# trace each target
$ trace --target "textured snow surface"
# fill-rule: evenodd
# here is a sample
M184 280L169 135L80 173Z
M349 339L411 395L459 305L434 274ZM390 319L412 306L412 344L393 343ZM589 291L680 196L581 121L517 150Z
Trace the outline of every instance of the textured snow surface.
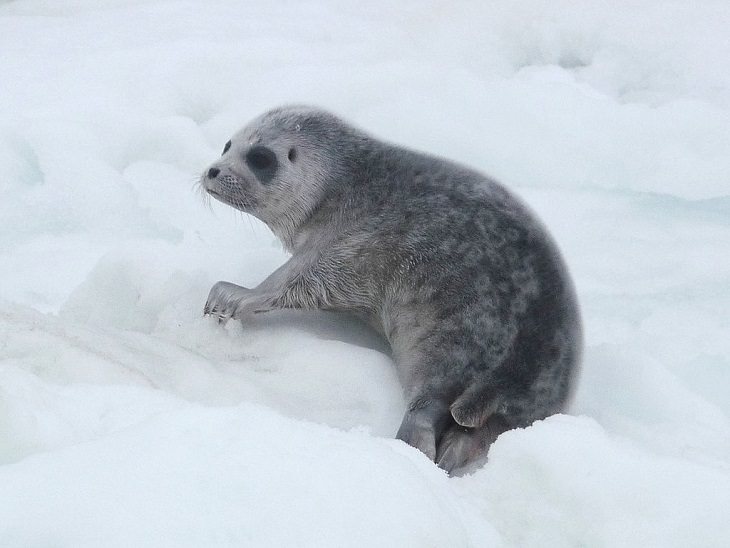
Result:
M0 547L18 546L730 546L730 40L730 8L726 2L424 1L344 3L325 0L293 2L90 0L16 0L0 5ZM234 131L263 110L288 102L314 103L329 108L384 139L452 158L487 172L511 187L538 211L563 249L577 286L585 320L586 347L582 379L570 412L500 436L485 467L468 477L451 480L417 451L393 439L403 411L400 389L383 344L357 321L326 313L273 313L250 324L221 327L200 315L209 287L218 279L254 286L287 257L265 226L215 203L208 209L192 185Z

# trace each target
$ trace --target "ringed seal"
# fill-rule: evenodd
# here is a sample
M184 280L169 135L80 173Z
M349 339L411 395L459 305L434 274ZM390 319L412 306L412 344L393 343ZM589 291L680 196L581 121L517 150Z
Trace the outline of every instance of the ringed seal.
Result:
M374 326L389 342L408 406L396 437L421 450L447 472L458 475L481 463L491 442L504 430L525 426L564 409L575 383L582 346L580 318L574 288L555 243L531 211L501 185L482 174L452 162L379 141L329 113L312 107L290 106L269 111L253 121L225 144L222 156L200 177L204 190L222 202L259 218L269 227L293 256L252 290L222 281L213 285L203 311L222 320L246 318L249 314L288 308L337 310L356 314Z

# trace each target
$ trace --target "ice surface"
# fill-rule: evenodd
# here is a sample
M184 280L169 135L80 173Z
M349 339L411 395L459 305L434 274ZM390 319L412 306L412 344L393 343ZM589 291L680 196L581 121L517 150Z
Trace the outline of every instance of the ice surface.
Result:
M0 406L0 546L729 546L730 542L730 45L730 9L726 2L443 1L351 4L330 1L278 2L123 0L20 0L0 3ZM471 476L451 480L418 452L393 439L404 408L400 390L384 344L359 322L333 314L273 313L249 325L221 327L199 316L209 287L220 278L251 287L287 258L269 231L255 220L201 200L193 183L234 131L259 112L285 102L315 103L335 111L382 138L465 162L503 180L538 211L561 245L577 284L587 331L582 379L570 413L500 436L486 465Z

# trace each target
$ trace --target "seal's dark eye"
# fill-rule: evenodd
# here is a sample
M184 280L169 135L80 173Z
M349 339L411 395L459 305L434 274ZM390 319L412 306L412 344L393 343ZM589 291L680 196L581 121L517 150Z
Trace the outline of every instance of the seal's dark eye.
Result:
M231 141L229 140L225 145L222 154L223 155L230 149L231 145Z
M262 146L253 146L247 153L245 159L247 164L261 182L267 182L272 179L277 167L277 161L275 153L269 148Z
M296 150L293 148L291 148L288 153L288 157L289 161L293 162L296 158Z
M271 150L265 147L258 146L253 148L247 153L246 160L250 167L256 170L261 170L268 169L275 161L275 155Z

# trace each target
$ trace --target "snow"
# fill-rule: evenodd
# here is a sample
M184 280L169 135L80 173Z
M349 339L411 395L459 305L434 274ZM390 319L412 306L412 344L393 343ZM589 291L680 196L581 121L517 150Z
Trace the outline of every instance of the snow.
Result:
M362 6L325 0L282 2L123 0L19 0L0 3L0 383L0 546L730 546L730 164L730 8L721 1L616 3L599 1L377 2ZM216 203L207 208L193 184L235 130L262 111L285 102L313 103L329 108L384 139L462 161L502 180L539 212L563 250L576 282L585 321L586 349L581 381L570 412L500 436L485 467L464 478L449 478L417 451L393 439L404 408L399 386L383 343L356 320L325 313L273 313L250 324L221 327L200 315L209 287L219 279L254 286L287 258L267 228Z

